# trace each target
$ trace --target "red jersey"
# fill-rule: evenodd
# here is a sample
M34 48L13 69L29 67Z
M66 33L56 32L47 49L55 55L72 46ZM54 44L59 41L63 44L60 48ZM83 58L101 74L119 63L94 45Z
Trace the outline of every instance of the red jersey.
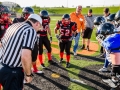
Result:
M49 27L50 20L50 16L49 18L42 19L42 27L43 27L39 32L40 36L47 36L47 31Z
M70 23L66 25L61 22L63 21L58 21L56 25L56 29L59 29L61 39L70 39L71 36L72 38L72 31L76 31L77 29L77 24L74 22L70 22Z
M7 28L13 23L11 22L13 21L9 20L6 21L0 18L0 38L2 38L5 33Z

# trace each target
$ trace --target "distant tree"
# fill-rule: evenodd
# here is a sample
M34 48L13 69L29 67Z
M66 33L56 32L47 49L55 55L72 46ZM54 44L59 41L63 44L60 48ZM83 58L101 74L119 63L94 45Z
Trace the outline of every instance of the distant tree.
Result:
M63 4L62 7L63 8L64 8Z
M90 8L90 6L86 6L86 8Z
M16 6L17 8L21 8L21 6L17 4Z
M1 2L0 2L1 5L3 3Z
M15 6L12 6L12 12L18 12L20 9L21 8L20 5L16 4Z

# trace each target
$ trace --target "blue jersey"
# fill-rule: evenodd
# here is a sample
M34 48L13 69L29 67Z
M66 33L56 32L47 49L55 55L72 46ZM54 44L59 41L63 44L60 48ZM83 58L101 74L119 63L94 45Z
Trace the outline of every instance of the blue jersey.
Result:
M102 42L102 45L105 49L111 53L120 52L120 34L116 34L118 33L110 35Z

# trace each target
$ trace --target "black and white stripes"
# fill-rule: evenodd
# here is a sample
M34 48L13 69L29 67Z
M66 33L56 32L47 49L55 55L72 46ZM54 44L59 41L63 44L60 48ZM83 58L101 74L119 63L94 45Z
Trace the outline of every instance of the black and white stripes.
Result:
M12 25L7 29L5 34L3 38L2 39L2 46L3 44L2 48L0 48L2 52L1 58L2 62L3 63L9 66L16 67L21 67L21 52L23 48L33 50L34 45L36 40L37 40L37 35L35 30L28 24L24 22L22 23L17 23Z

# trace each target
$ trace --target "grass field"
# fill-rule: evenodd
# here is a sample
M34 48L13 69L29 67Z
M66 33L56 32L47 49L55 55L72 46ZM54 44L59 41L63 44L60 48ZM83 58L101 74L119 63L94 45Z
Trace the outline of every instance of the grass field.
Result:
M75 11L75 8L48 8L45 10L47 10L51 13L60 14L70 13ZM103 11L104 7L91 7L93 10L93 14L98 15L102 15L103 13ZM110 12L112 13L116 13L119 9L120 11L120 7L119 6L117 7L108 7L110 8ZM82 14L87 14L87 12L89 8L83 8L82 10Z
M96 61L91 61L93 62L86 60L76 60L72 54L71 57L70 63L72 64L72 68L68 68L67 70L69 74L69 77L74 79L78 79L79 80L78 74L79 74L81 68L91 65L94 65L103 64L103 63ZM85 85L79 84L72 82L71 81L70 87L69 85L68 90L94 90L94 89L90 87ZM54 28L56 24L57 21L60 20L61 20L61 16L51 16L51 21L50 26L53 39L54 42L57 42L57 40L54 33ZM94 29L92 34L91 41L97 43L95 36L96 29ZM59 60L59 54L56 54L52 53L53 56ZM45 64L46 66L50 64L47 63L48 59L47 61L47 56L45 53ZM58 45L52 44L51 46L58 49L59 51L59 49ZM92 56L98 55L99 53L99 52L95 52L97 53L92 54ZM66 65L65 61L62 65L65 67L65 63ZM79 44L80 46L81 44L81 38ZM75 42L71 43L74 44L74 43ZM51 52L56 52L54 51L53 51ZM97 50L99 51L99 49ZM40 69L42 69L41 67Z
M43 8L33 7L36 14L37 13L38 13L42 10L46 10L50 13L48 14L56 14L54 15L60 14L64 14L68 13L68 14L75 11L75 8ZM96 15L102 15L103 13L103 9L106 7L91 7L93 10L93 14ZM112 13L116 13L119 9L120 11L120 6L110 6L112 7L108 7L110 8L110 12ZM87 14L87 12L89 8L83 8L82 10L82 14ZM16 12L20 13L22 12L22 9L21 8L20 10Z
M86 60L76 60L72 54L71 57L70 63L72 64L72 68L68 68L67 70L69 74L69 77L75 79L79 79L78 75L81 69L82 68L90 65L94 65L103 64L103 63L96 61L91 61L93 62ZM50 11L48 12L51 13L60 14L69 13L75 11L75 8L47 8L46 10ZM69 85L68 90L94 90L94 89L88 86L80 84L78 84L71 82L70 87ZM53 41L57 42L57 40L54 33L54 28L56 24L57 21L61 19L61 16L51 16L51 21L50 26L52 34L53 40ZM103 8L105 7L99 7L97 8L92 8L93 10L93 14L100 15L104 14L103 13ZM116 11L120 10L120 7L108 7L110 8L110 12L113 13L118 12ZM97 43L95 36L96 29L94 29L92 34L91 41ZM88 8L83 8L82 13L85 14L87 13ZM52 53L53 56L59 60L59 54L56 54ZM52 44L52 47L57 48L59 51L59 49L58 45ZM90 56L93 56L98 55L99 53L99 49L98 47L98 52L95 53ZM35 9L35 13L39 13L40 10L43 10L43 8L38 10ZM47 58L44 59L46 59L45 62L46 66L48 65L47 60ZM81 38L79 44L80 46L81 44ZM61 65L65 66L65 62ZM21 9L19 12L21 13ZM47 57L46 53L45 56L46 57ZM74 41L72 44L73 46ZM51 51L54 52L56 51Z
M101 62L94 61L94 62L83 60L75 60L73 55L71 55L71 61L70 61L73 66L74 64L74 67L70 68L67 69L68 73L69 73L69 77L75 79L79 79L78 75L80 71L81 68L91 65L102 64ZM69 85L68 90L94 90L94 89L88 86L80 84L78 84L71 82L70 87ZM52 33L53 41L57 41L56 37L55 39L54 28L58 19L59 20L62 18L60 16L54 17L56 16L52 17L51 16L51 21L50 25ZM95 31L94 29L91 40L94 41L96 41L95 36ZM59 49L58 45L56 45L52 44L52 47ZM59 55L57 54L53 54L55 57L56 58L59 60ZM94 55L93 53L93 56L98 54L98 53L97 51ZM65 62L61 65L65 66ZM47 58L45 58L46 60L47 62ZM80 43L81 45L81 40ZM54 52L56 51L51 51Z

